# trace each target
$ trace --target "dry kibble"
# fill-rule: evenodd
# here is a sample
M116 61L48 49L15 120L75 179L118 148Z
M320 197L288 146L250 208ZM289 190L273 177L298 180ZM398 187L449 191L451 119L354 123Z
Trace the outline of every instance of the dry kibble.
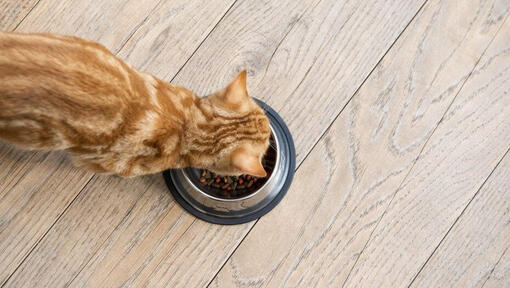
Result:
M263 178L260 178L249 175L233 176L218 175L205 169L199 171L199 181L201 185L212 188L204 190L204 191L213 196L224 198L237 198L244 197L251 194L258 189L263 186L267 179L269 178L273 171L276 160L276 153L270 148L264 157L262 163L267 172L267 176Z

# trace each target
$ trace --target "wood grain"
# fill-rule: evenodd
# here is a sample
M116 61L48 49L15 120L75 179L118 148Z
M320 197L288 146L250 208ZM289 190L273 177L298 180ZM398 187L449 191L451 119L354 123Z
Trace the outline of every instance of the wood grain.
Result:
M92 174L74 168L63 152L45 153L23 152L3 143L0 143L0 202L0 207L5 208L0 210L1 227L0 232L0 247L5 249L0 249L0 283L3 284L11 274L79 192L90 179ZM71 34L95 40L110 39L106 45L111 49L119 49L123 43L120 36L128 37L144 19L147 15L138 14L128 17L119 15L111 20L121 24L113 27L107 19L99 20L97 15L90 9L84 10L83 7L94 6L96 1L41 1L24 20L17 30L26 32L41 31L66 34ZM102 5L96 5L107 10L121 10L127 3L102 1ZM94 34L90 27L93 22L99 33ZM118 41L114 42L112 34L117 36ZM53 191L56 187L61 189ZM146 2L149 7L151 2ZM108 6L103 2L109 2Z
M0 30L11 31L15 29L19 24L40 0L0 0Z
M301 161L324 132L425 1L421 0L405 1L335 1L331 0L313 1L254 1L239 2L205 41L176 78L174 83L193 88L201 96L227 84L243 68L248 69L250 95L262 99L278 111L288 125L297 145L297 161Z
M31 12L29 16L24 20L18 28L17 31L42 32L50 32L75 36L99 42L114 52L118 51L145 20L160 1L158 0L151 0L145 1L141 6L139 1L126 0L122 1L95 1L89 0L83 1L79 0L61 1L46 1L42 0Z
M91 178L93 174L74 169L64 153L36 153L17 150L9 145L0 143L0 226L0 248L7 248L0 250L0 284L4 283L10 275L50 228ZM150 7L154 8L163 15L178 6L184 15L192 15L198 11L198 1L164 1L163 5L155 6L159 1L145 1L143 5L139 5L139 1L102 1L98 4L94 1L44 1L38 5L19 27L20 31L44 31L57 33L72 34L101 42L114 51L120 49L133 33L143 42L156 41L135 31L148 31L146 25L153 25L153 20L149 17ZM210 5L215 5L216 10L202 13L200 19L195 21L187 21L186 17L170 18L165 23L170 27L193 31L185 39L174 39L170 33L166 42L166 53L174 59L169 68L176 70L186 61L230 5L231 1L210 1ZM137 43L132 41L124 46L134 55L140 55L137 48L132 48ZM168 43L179 43L179 45L168 45ZM103 193L107 190L97 189ZM206 5L204 9L212 8ZM152 46L157 49L157 43ZM52 278L48 274L47 280ZM147 11L145 15L140 12Z
M490 288L491 287L510 287L510 249L507 249L498 261L493 269L489 275L487 280L482 287Z
M430 0L394 46L393 43L426 0L398 1L344 1L322 0L292 1L186 1L182 0L162 1L63 1L42 0L19 27L24 31L49 31L76 35L101 42L134 65L170 81L178 73L174 83L183 84L204 95L225 85L241 68L249 68L249 93L268 102L282 114L294 134L300 163L389 48L393 47L301 166L291 190L280 206L259 222L235 226L215 226L195 219L175 204L159 175L127 180L111 177L95 176L72 167L63 153L25 153L0 143L0 284L18 268L5 287L119 287L205 287L231 254L235 253L210 285L216 287L274 286L299 287L408 285L420 270L424 273L433 268L424 264L454 223L474 223L463 219L471 210L462 213L484 181L510 144L508 60L508 21L462 90L480 56L503 24L510 5L506 0L445 1ZM488 260L492 266L484 284L488 287L509 286L510 256L509 249ZM499 253L503 245L492 247Z
M510 140L510 78L508 77L510 69L510 25L505 23L469 78L428 143L413 169L403 183L363 251L344 287L363 287L375 285L389 285L393 287L407 286L419 271L455 222L507 150Z
M0 151L8 153L1 155L2 163L0 171L0 232L0 280L1 285L28 254L37 242L46 232L52 224L62 213L67 204L71 202L75 195L85 184L90 177L89 173L73 168L69 160L60 153L42 153L30 154L13 150L7 149Z
M204 38L209 34L235 1L231 0L227 1L196 1L174 0L172 1L161 1L147 20L133 35L119 54L124 60L140 70L151 73L165 80L171 80L192 54ZM199 29L196 27L204 27Z
M363 62L375 54L382 55L396 37L394 32L388 30L379 34L369 34L361 43L352 33L357 34L358 25L375 28L384 23L400 31L404 28L404 16L393 18L396 22L384 17L378 19L376 23L370 22L361 24L367 15L378 14L374 9L385 10L381 15L390 15L394 9L406 14L409 20L419 7L419 3L409 3L410 7L402 7L400 11L394 2L376 3L374 7L361 5L351 2L321 1L310 6L302 15L292 21L273 49L263 49L255 44L259 42L268 43L264 39L273 37L273 30L263 34L252 32L246 36L244 29L262 30L269 29L259 23L247 23L241 32L239 27L222 22L189 62L217 69L213 74L222 76L235 64L231 61L239 62L238 67L248 67L253 73L250 90L251 95L265 100L276 108L290 99L286 99L287 93L296 89L309 68L323 56L319 50L340 52L343 47L348 47L356 41L358 53L353 54L343 51L340 56L347 62L354 61ZM180 253L169 254L163 263L177 263L189 269L183 272L175 265L160 265L153 275L152 283L164 283L170 286L184 285L194 287L203 287L208 282L188 280L193 271L207 271L210 279L242 239L238 235L245 236L253 224L233 227L223 227L219 230L211 229L209 224L197 220L183 236L177 251L192 253L192 257ZM329 94L330 99L348 98L355 92L348 87L337 93L328 93L332 85L324 83L322 78L329 73L350 73L336 70L344 66L327 65L321 62L319 72L313 75L313 80L324 84L316 92ZM198 75L185 66L182 74L177 75L176 82L195 87L206 87L201 83L213 81L209 74ZM307 104L315 95L295 93L291 100L301 104L299 115L317 114L322 108L320 103L315 106ZM231 39L228 35L242 35L242 39L231 42L234 47L226 46L207 48L207 41L222 43ZM302 139L295 139L299 163L307 153L307 143ZM226 56L230 53L237 58L210 59L210 55L219 50L225 51ZM234 8L225 20L242 18L242 12L254 7L239 9L239 12ZM355 82L359 85L363 82L364 76L354 73L348 77L349 85ZM288 120L294 113L280 110L280 114L285 118L295 136L292 120ZM271 250L277 243L263 241L255 245L263 249ZM316 129L325 129L320 122L320 116L312 120ZM315 131L304 129L309 135L312 144L319 138L314 138ZM193 239L193 250L185 249L187 239ZM363 66L367 75L376 63ZM387 44L384 48L381 42L374 46L375 38ZM348 35L342 37L342 25ZM261 52L267 50L273 53L268 55ZM257 62L262 60L267 62L261 65ZM270 27L282 25L271 23ZM197 234L206 240L197 239ZM262 92L273 90L272 94ZM365 55L367 59L358 59ZM300 200L301 205L307 205ZM201 279L208 278L201 275Z
M128 217L135 219L143 219L145 226L136 224L132 227L120 224L106 223L113 235L105 241L81 271L81 261L87 261L89 255L75 250L72 254L70 264L75 270L69 273L79 273L70 286L85 286L92 287L97 283L105 283L109 286L129 286L198 287L206 285L212 278L221 265L240 242L253 223L234 227L222 227L197 221L187 214L180 214L163 202L156 209L166 209L167 216L147 217L145 209L119 210L118 220ZM293 65L298 68L303 63L313 63L317 50L304 53L311 46L318 45L334 50L357 43L361 55L344 52L349 61L355 61L370 54L368 66L363 66L363 73L352 76L351 81L360 84L373 67L399 34L420 6L421 2L416 1L402 7L395 2L385 2L387 6L380 2L375 6L366 5L361 7L352 1L347 5L341 5L337 1L313 2L278 1L270 2L247 1L235 4L209 37L229 36L233 27L237 28L241 17L245 23L241 39L259 39L262 27L267 30L264 40L270 36L275 38L275 42L268 42L273 48L264 50L266 62L273 63L276 59L270 60L272 53L277 53L279 43L291 38L294 44L286 43L287 51L300 54L299 49L303 52ZM383 33L372 33L360 43L353 34L348 38L337 38L338 23L348 23L350 19L361 19L345 25L349 31L357 31L362 17L379 13L382 18L377 21L365 23L369 27L378 28L383 23L388 26ZM31 269L40 270L48 266L57 265L62 260L52 260L42 252L48 248L42 248L30 256ZM206 40L202 46L207 45L211 48L201 51L217 50L217 45L224 46L224 41ZM52 248L52 241L60 241L54 231L50 231L47 237L48 241L42 244ZM64 215L55 226L69 226L73 219ZM119 187L109 186L108 193L123 194L123 187L119 183ZM87 206L88 199L79 199L69 208L72 210L79 206ZM217 67L200 66L193 68L196 73L203 73ZM300 83L292 82L271 82L266 85L289 85L289 88ZM158 232L163 227L160 222L173 228L167 233ZM201 61L209 61L209 55L199 51L198 52ZM352 91L341 91L346 100L356 88L352 86ZM125 201L134 200L133 207L143 206L138 199L130 198ZM321 15L327 13L325 21L313 22ZM146 234L137 231L143 228L155 230ZM142 189L142 184L132 183L132 189ZM92 193L100 193L100 187L91 188ZM16 283L23 283L26 279L21 275ZM400 11L399 17L389 17L396 11ZM298 99L306 100L309 95L300 95ZM310 113L315 107L304 106ZM301 144L297 141L298 149L303 152ZM103 241L98 234L96 243ZM90 183L101 187L102 183ZM161 189L159 193L166 193L166 189ZM105 206L117 204L105 202ZM141 234L145 237L141 240L137 237ZM241 49L245 51L251 47L247 46ZM305 39L304 46L298 44ZM295 24L295 29L288 30ZM143 66L143 61L136 64ZM220 88L223 84L212 88ZM79 228L76 237L80 235Z
M497 266L506 266L510 264L509 259L504 259L504 255L510 247L510 192L510 178L510 156L508 153L485 183L464 212L419 274L411 287L437 287L444 286L447 282L449 287L481 287L491 278L499 279L498 275L493 273ZM505 285L501 283L500 287L508 287L510 282Z
M286 199L270 214L260 220L212 282L211 287L337 287L341 286L392 196L412 166L426 142L502 23L502 19L495 15L492 8L505 2L463 1L462 5L446 1L430 1L386 56L324 137L317 145L298 170L294 183ZM379 285L372 282L368 287Z
M118 177L96 177L91 183L101 183L100 189L102 193L93 193L94 186L87 186L75 201L88 200L87 205L83 205L76 209L71 209L63 216L72 218L72 223L65 225L55 225L52 229L52 235L58 239L57 241L51 237L44 237L32 253L38 255L42 254L46 257L46 261L41 263L38 258L29 256L23 263L6 285L12 287L62 287L68 285L73 274L74 265L84 265L87 261L70 256L78 253L82 253L90 257L96 246L106 240L112 231L104 228L109 224L117 226L122 220L123 216L119 215L119 211L130 211L134 208L131 199L143 198L144 192L149 191L150 185L140 189L131 190L133 184L140 180L123 180ZM125 192L121 195L113 193L104 193L116 184L122 186ZM100 205L105 202L116 204L113 205ZM41 265L44 269L36 269Z

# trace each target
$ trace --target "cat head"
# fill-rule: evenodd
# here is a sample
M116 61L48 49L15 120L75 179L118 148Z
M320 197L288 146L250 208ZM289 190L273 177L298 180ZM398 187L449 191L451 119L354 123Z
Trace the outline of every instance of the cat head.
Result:
M214 153L211 153L212 157L205 168L219 174L228 175L236 175L247 174L259 177L265 177L266 173L261 162L264 155L269 145L269 140L271 132L268 119L263 110L248 94L246 84L246 71L242 71L227 87L204 98L204 102L207 102L210 115L212 115L208 124L209 134L207 138L213 141Z

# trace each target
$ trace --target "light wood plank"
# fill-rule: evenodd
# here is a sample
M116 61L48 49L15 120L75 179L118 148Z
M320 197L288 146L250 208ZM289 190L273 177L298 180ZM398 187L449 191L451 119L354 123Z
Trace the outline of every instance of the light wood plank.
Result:
M510 247L510 178L510 154L507 154L478 193L419 274L411 287L440 287L444 286L453 287L482 287L490 277L500 278L492 272L499 265L504 266L509 264L508 259L504 259L504 254ZM499 287L508 287L510 282L506 284Z
M248 1L236 6L231 12L227 21L222 21L176 78L174 83L193 88L199 95L205 95L229 82L241 69L246 68L250 76L248 86L251 96L262 99L278 111L287 123L297 145L297 161L301 161L324 132L418 10L425 1L420 0L406 1L308 1L306 10L302 12L296 6L306 1Z
M1 227L0 236L0 283L4 283L8 277L21 262L79 192L90 179L92 174L74 168L63 152L45 153L24 152L4 143L0 143L0 203L0 207L7 207L0 210ZM33 32L41 31L65 34L70 34L95 40L108 39L107 47L111 49L119 49L123 44L122 39L128 37L147 16L151 7L156 6L157 0L147 2L142 10L147 14L130 14L126 15L118 14L111 18L98 19L99 10L84 9L88 7L97 7L110 11L122 11L129 6L134 10L133 3L138 1L126 1L122 3L110 1L101 1L102 5L96 5L96 1L42 1L37 5L18 27L17 31ZM119 24L112 27L112 23ZM56 186L61 189L54 190Z
M87 205L80 206L79 209L72 209L67 212L64 217L72 217L73 221L67 225L57 225L52 228L53 234L59 241L47 237L43 238L32 254L44 254L48 262L40 263L37 258L29 256L7 283L7 287L62 287L70 283L75 261L82 266L87 263L82 259L69 258L78 251L90 257L96 246L106 240L112 231L103 228L108 225L98 225L98 223L105 224L117 225L121 222L124 215L120 216L119 211L130 212L133 208L132 201L127 200L142 198L145 193L150 193L150 185L146 186L144 190L139 189L131 190L133 183L140 180L127 180L121 181L117 178L104 176L95 178L92 183L100 183L99 188L89 188L95 186L87 186L78 197L77 202L87 198ZM121 195L107 192L111 187L119 183L126 192ZM104 206L100 204L105 202L116 203L117 205ZM93 193L92 189L100 189L100 193ZM35 269L40 265L44 265L43 269ZM52 265L45 265L47 263Z
M14 150L7 150L8 154L2 158L1 173L5 180L0 186L0 260L0 284L4 283L9 276L28 254L37 242L46 232L63 211L67 205L83 187L90 177L89 173L73 168L69 160L60 153L35 153L27 155L27 153ZM5 162L8 167L3 167Z
M295 67L301 67L297 73L303 70L302 65L312 66L319 46L337 51L342 47L357 44L360 54L351 54L346 51L343 55L350 61L364 62L362 75L355 75L350 81L360 84L387 49L420 7L421 1L408 2L404 7L396 2L377 2L375 6L368 5L361 7L352 1L345 5L334 1L316 2L284 1L265 2L254 1L237 3L202 46L209 45L210 49L200 48L198 52L199 62L209 61L209 49L217 50L217 45L223 46L230 36L232 27L238 27L240 19L246 22L243 26L243 39L262 39L273 48L263 50L265 60L274 64L276 54L271 61L271 53L278 53L277 48L282 46L287 50L300 56L292 60ZM125 225L118 227L111 225L110 230L117 229L85 267L76 278L72 286L92 286L96 283L106 283L111 286L128 285L137 286L150 285L170 287L199 287L207 284L221 265L241 240L253 223L234 227L224 227L212 225L199 221L190 227L193 217L170 212L165 217L147 218L141 209L131 216L135 219L147 219L145 224L156 232L150 233L141 241L133 229L142 229ZM361 41L357 37L357 32L364 23L368 30L372 27L376 30ZM347 38L337 37L339 26L343 22L351 35ZM288 85L287 89L294 89L298 82L271 82L266 85ZM163 233L158 231L162 228L159 223L171 226L176 232ZM337 73L340 67L323 66L325 73ZM41 253L30 256L39 259L36 263L45 262L48 256ZM363 21L367 15L378 15L382 18L375 21ZM351 92L342 90L341 94L345 101L355 91L354 85ZM77 252L72 257L74 262L83 260L83 253ZM217 66L198 68L194 67L196 73L202 73ZM73 220L64 216L57 225L66 225ZM109 193L122 193L121 187L117 188L110 187ZM244 46L243 51L248 51L258 47ZM297 99L307 100L309 96L302 94ZM387 26L382 32L377 30L383 23ZM138 190L141 184L133 183L132 188ZM388 16L397 12L401 13L398 18ZM73 205L79 206L88 204L77 201ZM217 40L220 35L226 36L225 41ZM299 151L303 151L300 142L297 143ZM51 231L47 237L56 238ZM315 50L306 53L311 45ZM275 41L267 41L268 37L274 37ZM321 79L321 75L314 76L317 81ZM265 67L261 66L261 73L265 73ZM315 107L305 107L309 112ZM292 39L292 43L285 43L287 39ZM218 56L230 57L227 53ZM307 39L303 45L297 44ZM136 203L134 207L137 207L143 203ZM226 82L211 89L223 86ZM167 193L164 189L159 193ZM267 34L261 36L262 31ZM36 269L42 269L39 265Z
M242 27L221 22L217 29L225 32L213 34L201 47L190 63L216 69L210 73L222 76L229 70L232 76L236 71L225 67L239 62L238 67L254 67L250 90L252 96L260 97L275 107L286 120L295 137L296 128L291 119L294 112L286 112L279 108L279 103L284 103L288 93L298 88L301 82L295 80L306 78L307 70L312 68L315 62L319 67L312 80L324 85L315 92L328 94L330 99L342 99L346 101L356 88L349 90L354 81L359 86L376 63L363 66L364 76L354 73L347 78L351 81L346 89L330 94L331 85L321 82L330 73L350 73L336 70L344 68L350 71L344 63L327 65L322 57L340 57L348 63L353 62L363 63L375 54L382 55L396 37L389 27L394 27L400 32L417 10L420 3L407 3L411 6L397 8L398 4L393 2L376 3L372 6L360 6L358 2L321 1L308 8L304 14L291 22L285 33L276 43L274 49L261 49L256 43L265 43L264 38L272 39L273 30L265 30L282 24L265 25L260 23L248 23ZM238 235L244 236L254 224L231 227L221 227L220 230L211 229L211 225L197 220L177 245L175 252L171 254L158 266L149 283L162 283L169 286L181 286L201 287L207 284L206 279L210 279L242 239ZM185 66L182 74L177 75L176 82L195 87L205 87L202 83L215 81L209 73L199 75ZM314 95L295 93L292 101L302 104L300 115L317 113L323 104ZM365 34L366 38L360 40L357 35L358 27L365 27L367 31L375 30L384 22L388 29L378 34ZM295 138L299 164L307 153L308 143L301 139ZM392 20L384 17L373 22L369 21L364 22L365 17L372 14L391 15L394 8L402 14ZM210 55L219 54L219 51L239 55L235 59L223 58L211 60ZM341 47L348 47L357 44L357 53L352 54L348 51L343 51ZM215 43L222 43L219 48L208 49L206 45L209 40ZM259 33L243 34L244 29L260 30L265 32L262 37ZM318 130L325 129L320 122L320 116L312 121ZM317 142L313 131L302 128L310 135L311 143ZM242 19L242 12L232 11L233 19ZM321 54L322 50L335 51L341 55ZM310 98L318 100L317 106L307 105ZM255 244L262 249L270 249L264 242ZM209 278L202 275L193 277L198 271L209 274ZM240 40L234 40L230 35L243 35ZM378 41L383 41L387 45L382 51L381 43L373 44ZM245 11L254 9L251 7L238 10ZM270 50L274 55L260 52ZM261 60L268 61L262 65L257 62ZM187 248L190 241L193 249ZM264 93L270 90L274 93ZM231 45L225 46L226 41ZM197 277L201 281L194 281Z
M214 28L235 1L195 1L173 0L171 1L162 1L152 14L145 24L140 27L127 43L125 49L119 52L119 56L135 67L143 71L154 74L162 79L169 81L173 78L199 45ZM196 27L205 27L200 29Z
M40 0L0 0L0 30L10 31L14 30L19 23L20 23L39 1Z
M486 288L499 287L510 287L510 249L507 249L502 256L494 268L489 277L482 287Z
M165 60L172 57L173 63L166 65L175 72L181 67L211 29L225 12L231 1L209 1L209 4L202 7L206 12L198 12L201 1L164 1L156 7L159 1L153 0L140 5L139 1L78 1L44 1L33 10L20 27L20 31L44 31L74 35L99 41L114 51L120 49L132 33L139 42L151 43L153 48L158 50L160 45L165 44L166 53ZM73 168L64 153L35 153L16 150L11 146L0 142L0 207L9 207L0 211L0 283L4 283L9 276L46 232L92 176L92 174ZM162 25L159 21L178 7L182 16L164 19L168 34L165 43L157 42L158 36L154 34L146 35L142 31L149 33L148 27ZM138 59L149 56L139 52L140 48L136 47L137 43L131 40L124 46L130 53L121 52L124 56L133 55L130 59ZM173 38L172 33L181 29L194 32L188 34L186 38ZM152 6L156 18L148 17ZM195 13L202 15L199 19L195 19ZM196 20L189 22L185 15ZM139 191L143 191L146 187L142 185ZM101 16L101 10L107 11ZM108 191L97 189L103 193ZM140 12L147 11L145 15Z
M451 227L505 153L510 142L510 75L510 26L507 21L503 26L475 69L425 148L423 153L404 182L373 234L344 287L363 287L377 285L385 285L395 287L403 287L408 285Z
M501 24L501 18L487 28L486 23L493 18L492 5L505 2L465 1L461 5L446 1L430 1L380 64L358 93L298 170L293 186L286 199L269 215L261 219L220 272L211 287L338 287L343 283L374 226L420 152L423 146Z
M66 1L42 0L32 11L28 17L22 22L16 31L39 32L49 32L75 36L99 42L114 52L118 52L123 45L151 13L160 0L154 0L144 1L142 6L139 1L126 0L120 1L108 1L76 0Z

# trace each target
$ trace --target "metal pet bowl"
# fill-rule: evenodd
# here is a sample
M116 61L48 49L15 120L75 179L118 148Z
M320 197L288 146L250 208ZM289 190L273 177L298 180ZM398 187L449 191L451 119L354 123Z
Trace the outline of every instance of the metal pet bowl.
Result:
M214 189L199 184L200 172L196 169L191 168L168 170L162 174L170 191L179 204L190 213L199 218L212 223L221 224L238 224L248 222L256 219L267 213L279 203L286 193L291 183L295 168L295 149L292 137L286 125L278 114L270 107L261 101L255 99L260 106L264 109L269 119L272 132L272 140L276 147L276 160L271 174L261 185L248 195L237 198L225 198L217 196L207 189Z

